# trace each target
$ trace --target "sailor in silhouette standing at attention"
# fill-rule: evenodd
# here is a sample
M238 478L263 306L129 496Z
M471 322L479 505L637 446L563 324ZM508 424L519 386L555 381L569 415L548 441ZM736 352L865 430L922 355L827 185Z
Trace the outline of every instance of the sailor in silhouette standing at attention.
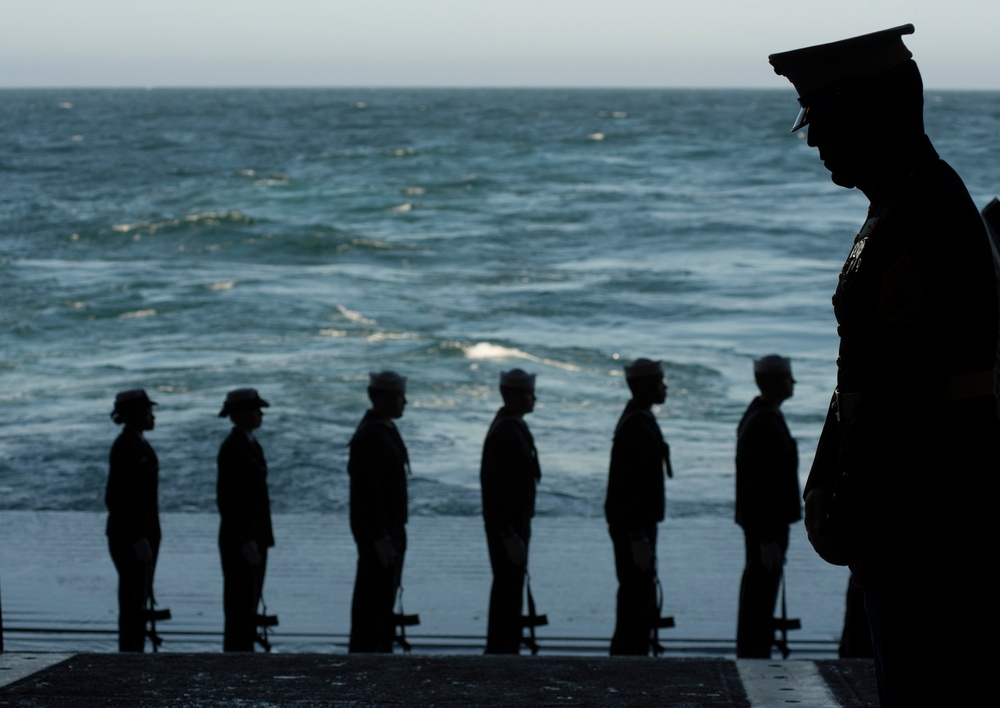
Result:
M267 478L268 470L263 451L253 432L263 423L263 408L270 406L253 388L240 388L228 393L218 417L229 417L234 425L218 452L217 504L220 514L219 543L224 582L224 610L225 614L224 651L253 652L257 635L256 620L264 582L269 548L274 545Z
M611 456L605 511L614 550L618 582L616 625L610 648L611 655L647 655L653 647L653 628L658 619L656 571L657 524L665 518L665 491L664 472L672 476L668 448L651 408L666 401L667 391L661 362L640 358L625 367L625 375L632 397L621 415L615 430Z
M533 437L523 417L535 409L535 376L518 368L500 374L500 392L504 402L490 426L484 443L480 477L484 520L493 579L491 591L486 654L518 654L522 636L521 616L532 519L534 515L536 489L541 473Z
M400 584L407 541L405 527L408 517L407 477L409 473L408 452L394 421L402 417L406 403L406 378L393 371L370 373L368 391L371 407L364 415L349 444L350 506L350 524L358 551L357 575L353 594L349 651L391 653L395 634L394 601Z

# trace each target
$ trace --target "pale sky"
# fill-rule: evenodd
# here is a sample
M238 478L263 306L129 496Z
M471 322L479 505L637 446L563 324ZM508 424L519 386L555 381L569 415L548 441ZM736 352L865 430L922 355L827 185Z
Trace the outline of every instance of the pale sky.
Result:
M905 39L930 89L1000 89L1000 0L433 0L4 0L0 15L0 87L139 86L240 86L677 87L780 87L789 85L771 71L766 55L913 22L917 33Z

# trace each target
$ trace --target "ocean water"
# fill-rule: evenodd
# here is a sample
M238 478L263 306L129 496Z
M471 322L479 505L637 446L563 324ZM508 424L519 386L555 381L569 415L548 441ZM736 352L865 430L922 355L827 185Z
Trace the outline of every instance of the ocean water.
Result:
M346 444L364 409L367 372L389 367L409 376L409 405L399 426L412 455L411 513L436 529L467 528L454 542L480 551L478 461L483 437L498 404L497 373L516 366L538 373L538 407L529 419L541 458L540 523L599 529L562 549L585 557L603 541L602 509L611 432L627 396L620 365L638 355L663 359L670 392L658 416L674 455L664 546L692 574L676 592L694 592L716 572L739 575L742 546L732 520L734 429L754 391L750 361L772 351L792 356L798 387L783 409L799 444L805 478L834 379L837 340L830 302L839 269L866 211L864 195L835 187L803 135L787 132L798 107L791 90L0 90L0 509L11 518L90 519L94 577L114 576L99 535L109 447L117 431L108 416L115 390L144 386L160 404L151 440L161 459L161 509L196 527L214 513L215 455L229 425L216 416L227 389L254 385L271 404L259 436L269 459L272 503L277 516L340 519L331 532L347 538ZM939 152L959 171L980 208L1000 192L1000 92L927 92L926 126ZM47 571L41 537L8 520L0 559L6 614L14 598L29 598ZM827 601L830 580L816 579L817 589L800 589L803 614L818 613L827 635L841 621ZM280 539L276 557L309 532L297 526L293 538ZM575 560L559 570L571 594Z

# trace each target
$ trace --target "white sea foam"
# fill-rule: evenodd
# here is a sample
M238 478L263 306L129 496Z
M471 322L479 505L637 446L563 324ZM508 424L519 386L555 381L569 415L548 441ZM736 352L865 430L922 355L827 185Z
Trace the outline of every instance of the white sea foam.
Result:
M119 319L140 319L155 316L158 312L152 308L123 313L119 315Z
M410 339L418 338L418 334L406 332L376 332L365 337L366 341L373 342L397 340Z
M347 308L341 305L337 305L337 310L340 314L343 317L349 321L358 324L373 325L377 323L376 320L364 317L361 313L347 309Z
M151 235L163 230L180 226L216 226L223 223L248 224L254 221L252 217L235 210L227 211L210 211L191 214L178 218L159 221L144 221L112 225L112 231L119 233L141 232Z
M536 356L515 348L506 347L486 342L482 342L469 346L461 346L462 350L466 357L473 360L490 360L501 361L511 359L521 359L558 368L567 371L580 371L581 367L565 362L561 362L546 358Z

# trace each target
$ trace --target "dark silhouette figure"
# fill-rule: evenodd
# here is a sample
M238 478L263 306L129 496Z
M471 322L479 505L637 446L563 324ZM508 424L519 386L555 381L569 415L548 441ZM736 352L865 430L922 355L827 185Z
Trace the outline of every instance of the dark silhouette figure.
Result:
M616 625L610 648L611 655L647 655L653 647L655 624L659 621L656 582L656 554L657 524L664 519L665 505L664 469L672 477L669 456L669 448L651 410L653 405L665 403L667 392L661 362L638 359L625 367L626 379L632 395L616 426L612 449L605 512L614 549L618 582Z
M794 383L789 359L770 354L754 362L755 380L761 393L749 405L737 428L735 521L744 530L746 559L740 590L737 635L737 657L742 658L770 658L774 637L773 617L789 540L789 525L801 519L801 512L797 472L798 462L797 446L789 431L780 409L781 404L793 395Z
M518 654L522 639L522 605L531 531L531 520L534 515L536 489L541 473L534 441L523 416L535 409L535 376L520 369L514 369L500 374L500 390L504 403L491 424L484 443L480 476L484 521L493 579L491 591L486 654Z
M218 455L217 503L220 514L219 544L224 583L224 652L253 652L257 635L257 611L265 578L268 549L274 545L267 480L267 466L263 451L253 433L263 423L263 408L270 406L253 388L241 388L228 393L218 417L229 417L234 426L221 446Z
M841 638L838 648L838 658L870 658L874 656L872 647L871 632L864 604L864 591L853 580L849 580L845 600L845 615Z
M978 212L959 176L940 158L924 132L922 78L901 38L914 30L908 25L847 40L770 56L772 65L795 84L802 109L793 129L808 126L808 144L817 148L836 185L859 189L871 200L868 214L843 267L833 300L840 338L837 384L804 492L807 530L815 550L830 563L850 565L855 582L863 588L871 627L881 701L885 705L975 705L992 687L983 652L976 651L983 628L995 626L996 604L992 594L992 495L983 490L1000 468L1000 432L993 386L998 337L997 291L990 247Z
M405 445L393 421L401 417L407 401L405 396L406 378L391 371L370 374L368 393L372 406L364 415L349 444L350 506L351 529L358 549L358 564L352 604L349 652L392 652L395 632L394 603L400 583L406 547L405 525L408 518L407 479L409 460Z
M143 652L146 634L146 609L151 606L153 581L161 535L158 511L158 458L144 436L145 431L153 430L155 423L153 408L156 403L150 400L143 389L118 392L111 416L115 423L124 426L110 452L110 468L105 498L108 511L107 532L110 554L118 572L119 632L119 650L123 652Z

